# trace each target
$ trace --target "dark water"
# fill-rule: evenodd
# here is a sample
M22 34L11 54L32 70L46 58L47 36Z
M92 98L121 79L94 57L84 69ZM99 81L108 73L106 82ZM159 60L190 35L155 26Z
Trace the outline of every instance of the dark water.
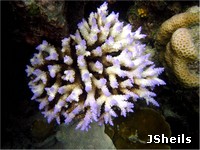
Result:
M34 121L30 121L30 118L39 112L37 104L29 99L32 95L27 85L27 80L25 70L26 65L34 52L34 46L27 43L23 38L24 38L19 31L22 30L22 18L18 18L14 12L9 2L1 2L1 61L2 65L1 70L2 75L1 82L1 148L33 148L32 143L35 142L30 131ZM177 137L179 135L184 134L191 137L192 141L190 144L170 144L171 148L184 149L182 148L193 149L199 149L199 96L198 89L185 89L175 85L169 81L167 77L163 74L163 78L167 81L167 87L162 87L158 89L159 93L157 98L162 108L159 110L164 112L164 108L169 109L177 114L180 117L166 116L166 120L170 125L172 134L171 136ZM117 2L111 5L109 9L122 14L119 18L126 18L126 12L132 2ZM93 3L95 2L89 2L85 7L85 16L87 17L90 12L96 9L102 2ZM71 2L70 6L77 5ZM194 0L193 4L198 4ZM186 1L183 5L188 4ZM49 134L54 134L53 132ZM74 30L72 26L72 30Z

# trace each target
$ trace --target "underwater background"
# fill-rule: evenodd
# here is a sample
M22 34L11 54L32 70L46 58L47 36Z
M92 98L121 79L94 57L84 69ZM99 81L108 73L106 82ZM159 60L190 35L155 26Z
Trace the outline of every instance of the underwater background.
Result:
M74 128L76 122L67 126L63 124L59 126L53 121L49 125L38 108L38 103L31 100L32 94L28 86L28 79L25 72L26 66L35 52L35 47L39 45L45 39L56 47L60 46L61 40L71 34L75 33L78 24L82 18L87 18L92 11L95 12L98 7L102 5L103 1L42 1L38 2L34 1L1 1L1 13L2 61L2 77L1 124L1 148L6 149L39 148L75 148L84 149L93 148L106 149L110 148L115 149L144 149L165 148L170 149L199 149L199 85L179 80L173 68L165 62L161 61L166 58L162 56L166 45L159 45L157 38L161 24L173 16L184 12L193 6L199 6L199 1L123 1L108 0L108 12L119 12L119 20L132 25L132 30L135 31L142 25L142 33L148 36L141 41L147 45L147 52L151 53L152 59L158 67L165 67L164 71L159 77L166 82L166 85L157 87L154 90L157 95L155 98L161 107L156 107L152 105L147 106L141 100L135 103L134 113L129 113L126 118L121 116L114 119L114 126L106 125L102 127L92 124L92 128L87 132L77 131ZM182 133L187 137L191 137L191 143L186 143L146 144L148 134L159 135L163 134L167 137L182 137ZM199 22L196 29L190 27L191 33L198 33L192 36L199 52ZM199 75L199 60L189 64L189 69Z

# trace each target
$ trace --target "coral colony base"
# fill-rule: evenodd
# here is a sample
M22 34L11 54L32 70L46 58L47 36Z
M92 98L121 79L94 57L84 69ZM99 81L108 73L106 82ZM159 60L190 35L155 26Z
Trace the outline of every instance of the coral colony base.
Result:
M119 14L113 12L108 15L107 4L105 1L96 12L91 12L87 22L84 18L78 25L78 28L75 34L62 40L62 49L58 50L46 41L35 48L39 51L30 60L31 65L26 68L27 75L30 79L29 86L34 95L31 99L39 102L39 108L50 123L55 118L58 124L64 121L68 125L73 119L80 119L76 129L89 130L91 122L96 122L100 125L104 123L113 125L112 117L117 117L116 110L120 110L121 114L125 117L128 112L133 112L134 102L138 99L144 99L147 104L151 103L156 106L160 105L153 99L157 95L151 90L157 85L165 85L165 82L158 78L158 75L163 72L163 68L156 68L153 62L149 60L149 54L144 54L145 46L138 41L146 35L140 34L141 28L134 32L131 31L131 24L126 25L118 20Z

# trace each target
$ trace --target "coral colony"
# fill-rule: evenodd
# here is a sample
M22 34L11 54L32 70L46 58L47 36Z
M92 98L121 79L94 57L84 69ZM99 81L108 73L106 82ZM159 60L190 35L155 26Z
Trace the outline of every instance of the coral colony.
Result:
M80 119L76 129L89 130L91 122L96 122L100 125L104 123L113 125L112 117L117 117L117 110L125 117L128 112L133 112L134 102L138 99L144 99L148 106L149 102L156 106L160 105L153 99L157 95L151 91L156 85L163 85L166 83L157 77L163 70L163 68L156 68L153 62L149 60L149 54L144 54L145 46L138 41L146 35L140 34L141 28L134 32L131 31L131 24L126 25L118 20L119 14L113 12L108 15L107 4L105 1L96 12L92 12L89 16L88 21L84 19L79 24L75 34L62 40L62 48L58 50L46 41L35 48L39 51L30 60L31 66L27 66L26 72L30 79L29 86L33 94L32 100L39 102L39 108L50 123L54 118L58 124L64 121L67 125L73 120Z

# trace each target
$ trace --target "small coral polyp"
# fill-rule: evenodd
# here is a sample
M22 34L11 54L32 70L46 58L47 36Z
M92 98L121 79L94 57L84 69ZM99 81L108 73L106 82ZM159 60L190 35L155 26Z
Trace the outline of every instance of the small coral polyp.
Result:
M105 1L96 12L91 12L87 22L84 18L78 25L78 28L75 34L62 40L62 48L58 50L46 41L35 48L39 51L30 59L31 65L26 68L27 75L30 79L29 86L33 94L32 100L39 102L39 108L50 123L55 118L58 124L63 123L68 124L73 120L79 118L80 120L77 125L77 129L88 130L91 122L96 122L100 125L104 123L113 125L112 119L117 116L116 110L120 110L121 115L125 116L129 112L133 112L134 102L138 99L145 99L147 104L151 103L156 106L160 105L153 99L157 95L151 91L156 85L165 85L164 81L158 78L158 75L163 72L163 68L156 68L153 62L149 60L149 54L144 54L145 50L145 46L138 41L146 36L141 33L141 28L134 32L131 31L131 24L126 25L118 20L118 13L111 12L108 16L107 5Z

